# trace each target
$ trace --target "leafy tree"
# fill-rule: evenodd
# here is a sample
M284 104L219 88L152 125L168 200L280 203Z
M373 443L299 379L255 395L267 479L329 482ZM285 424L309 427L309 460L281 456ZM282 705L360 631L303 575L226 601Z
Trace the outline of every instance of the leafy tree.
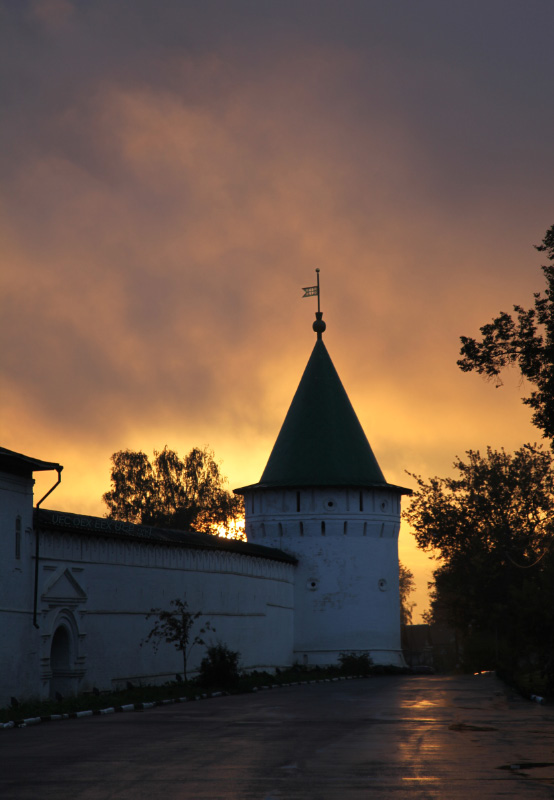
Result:
M432 478L428 482L415 475L418 486L405 517L413 527L418 545L441 562L435 571L431 595L431 613L434 621L446 621L458 632L463 643L467 667L481 669L483 659L511 668L526 655L547 664L554 655L554 556L552 547L554 531L554 476L552 471L553 455L537 446L525 445L513 454L488 448L484 457L477 451L468 451L465 461L457 458L453 465L458 474L452 478Z
M126 450L112 454L111 490L102 496L108 508L107 518L168 528L193 529L201 532L218 533L220 528L227 528L243 515L243 501L241 497L235 496L224 488L225 480L211 450L195 447L182 459L166 446L162 451L155 451L152 464L145 453Z
M412 571L399 561L399 580L400 602L400 620L402 625L408 625L412 623L413 608L416 604L413 602L409 603L409 596L415 589L415 583Z
M554 263L542 267L546 280L547 287L543 295L539 292L534 294L534 308L525 309L519 305L514 305L514 316L503 311L490 323L481 327L482 341L463 336L461 352L462 358L457 362L463 372L473 371L496 380L497 386L503 385L499 375L506 366L517 365L523 377L536 388L522 401L533 409L532 421L543 433L544 437L554 442ZM541 245L536 246L537 251L545 252L549 262L554 262L554 225L546 233Z
M191 639L193 627L198 619L202 616L201 612L192 613L188 609L188 604L186 600L177 599L172 600L170 604L173 608L169 610L158 608L153 608L146 618L157 617L155 624L141 645L152 642L156 654L162 641L173 644L177 650L182 652L184 681L187 681L187 661L191 651L195 645L206 645L202 636L209 631L215 631L210 622L206 621L198 631L195 636Z

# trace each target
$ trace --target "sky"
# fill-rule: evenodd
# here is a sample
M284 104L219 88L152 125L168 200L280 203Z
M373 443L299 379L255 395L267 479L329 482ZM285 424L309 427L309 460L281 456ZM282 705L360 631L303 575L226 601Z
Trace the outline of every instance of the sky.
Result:
M106 513L100 496L109 489L110 454L128 448L152 453L166 445L183 455L196 445L212 447L231 488L258 482L313 345L314 298L302 299L301 287L313 285L319 267L326 344L388 482L415 487L410 474L449 476L455 456L490 445L511 450L541 438L520 398L530 391L516 371L506 374L502 389L456 367L461 335L478 336L479 327L517 302L527 307L544 284L537 245L554 221L552 187L554 112L552 99L554 6L550 0L293 0L0 0L0 338L0 445L65 467L61 483L44 507L97 515ZM427 606L426 585L434 565L402 524L399 556L417 578L415 620ZM36 500L50 488L56 474L37 475Z

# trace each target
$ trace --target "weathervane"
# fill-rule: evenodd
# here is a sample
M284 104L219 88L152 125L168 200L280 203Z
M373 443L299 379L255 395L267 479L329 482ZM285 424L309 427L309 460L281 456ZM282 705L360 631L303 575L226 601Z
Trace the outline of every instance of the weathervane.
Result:
M319 275L320 269L316 267L317 285L303 288L304 293L302 297L306 297L317 296L318 300L318 309L316 313L316 320L313 324L313 329L317 334L318 341L322 339L322 334L326 328L326 324L322 319L322 313L320 309L320 294Z

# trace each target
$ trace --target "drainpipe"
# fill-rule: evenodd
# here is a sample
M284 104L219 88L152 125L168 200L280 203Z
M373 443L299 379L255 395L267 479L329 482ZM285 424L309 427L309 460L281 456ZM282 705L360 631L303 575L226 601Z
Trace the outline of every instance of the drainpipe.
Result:
M38 629L40 627L37 622L38 591L39 573L39 545L40 539L38 525L35 530L36 543L35 554L35 569L34 592L34 599L33 622L34 627ZM56 467L58 475L58 480L42 498L37 503L35 508L38 510L41 504L54 490L61 483L61 474L63 467L61 466Z

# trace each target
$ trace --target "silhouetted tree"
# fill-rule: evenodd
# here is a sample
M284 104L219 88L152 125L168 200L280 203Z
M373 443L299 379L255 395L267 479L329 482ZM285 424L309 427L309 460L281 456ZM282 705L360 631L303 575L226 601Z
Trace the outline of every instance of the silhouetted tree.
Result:
M152 608L146 619L156 615L157 618L153 628L141 645L151 642L154 648L154 652L158 651L159 645L163 641L174 645L176 649L182 653L184 681L187 681L187 660L194 645L206 645L203 635L209 631L216 632L210 622L206 620L193 637L192 632L197 620L202 616L201 612L189 612L187 600L174 599L169 603L173 608L169 610L158 608Z
M408 625L412 623L412 617L413 609L416 604L409 601L410 594L415 590L415 583L413 574L411 570L399 562L399 581L400 603L400 620L402 625Z
M211 450L195 447L182 459L166 446L161 452L155 451L152 464L145 453L126 450L112 454L111 490L102 496L108 508L108 518L131 522L185 530L191 528L200 532L217 533L221 527L226 528L243 515L243 501L241 497L235 496L224 488L225 480Z
M535 388L523 401L533 409L532 421L542 432L544 437L554 442L554 264L542 266L547 286L544 294L534 293L534 308L526 309L519 305L514 305L514 316L503 311L490 323L481 327L482 340L478 341L472 338L462 336L461 358L457 363L464 372L474 371L496 380L497 387L501 385L500 373L506 366L516 365L522 374ZM537 251L546 253L549 261L554 262L554 225L546 233L541 245L536 246Z
M544 666L552 657L554 640L554 478L552 470L553 455L537 446L525 445L512 455L488 448L485 457L477 451L467 451L467 460L456 459L454 466L458 474L453 478L432 478L428 482L415 475L418 486L405 517L413 527L418 545L441 562L435 571L431 597L431 615L433 619L448 622L460 634L468 667L482 668L484 659L496 666L500 664L511 668L524 657L538 658Z

